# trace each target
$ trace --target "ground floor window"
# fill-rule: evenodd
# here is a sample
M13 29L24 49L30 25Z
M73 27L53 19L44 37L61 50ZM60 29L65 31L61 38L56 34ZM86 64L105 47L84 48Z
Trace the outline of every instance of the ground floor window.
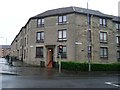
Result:
M117 60L120 61L120 51L117 51Z
M100 47L100 57L103 58L108 58L108 48L106 47Z
M65 46L63 45L62 53L61 54L61 58L67 58L67 46ZM58 48L58 58L60 53L59 52L59 45Z
M43 47L36 47L36 57L39 58L43 58Z

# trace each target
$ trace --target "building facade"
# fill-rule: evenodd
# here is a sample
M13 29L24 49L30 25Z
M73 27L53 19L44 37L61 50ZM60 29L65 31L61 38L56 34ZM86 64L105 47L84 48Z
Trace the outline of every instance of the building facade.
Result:
M37 65L44 65L47 67L53 67L55 62L58 62L59 58L59 46L61 46L62 44L63 49L62 56L61 54L62 61L74 61L83 63L88 61L89 58L92 63L116 63L119 61L120 57L120 27L120 17L108 15L102 13L98 11L92 10L76 7L64 7L66 8L61 8L50 10L47 11L30 18L24 27L22 27L20 31L11 44L11 56L15 56L19 59L27 63Z
M0 58L4 57L8 55L10 55L10 45L0 45Z

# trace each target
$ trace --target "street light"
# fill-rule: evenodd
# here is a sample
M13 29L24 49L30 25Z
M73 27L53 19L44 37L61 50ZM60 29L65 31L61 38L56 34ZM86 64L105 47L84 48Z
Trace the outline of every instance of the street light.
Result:
M89 68L89 72L91 72L91 66L90 53L91 42L90 38L91 38L90 36L91 32L90 25L90 18L89 14L90 16L89 12L88 5L89 0L87 2L87 19L88 31L88 37L87 35L88 41L87 51L88 53L88 60Z
M5 38L6 41L5 42L7 46L7 38L5 37L0 37L1 38L5 39L3 38Z

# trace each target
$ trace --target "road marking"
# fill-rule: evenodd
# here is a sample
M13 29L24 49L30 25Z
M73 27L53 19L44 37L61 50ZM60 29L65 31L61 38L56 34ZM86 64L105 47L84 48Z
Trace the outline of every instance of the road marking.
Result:
M114 82L105 82L105 84L110 85L117 87L120 87L120 85L114 84Z

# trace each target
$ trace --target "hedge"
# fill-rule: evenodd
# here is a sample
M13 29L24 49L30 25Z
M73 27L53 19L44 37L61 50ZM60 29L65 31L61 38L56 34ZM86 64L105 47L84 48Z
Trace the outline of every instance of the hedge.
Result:
M88 63L84 63L72 62L62 62L61 65L62 65L62 69L76 71L88 71L89 66ZM111 64L91 64L91 70L94 71L120 71L120 63L115 63Z

